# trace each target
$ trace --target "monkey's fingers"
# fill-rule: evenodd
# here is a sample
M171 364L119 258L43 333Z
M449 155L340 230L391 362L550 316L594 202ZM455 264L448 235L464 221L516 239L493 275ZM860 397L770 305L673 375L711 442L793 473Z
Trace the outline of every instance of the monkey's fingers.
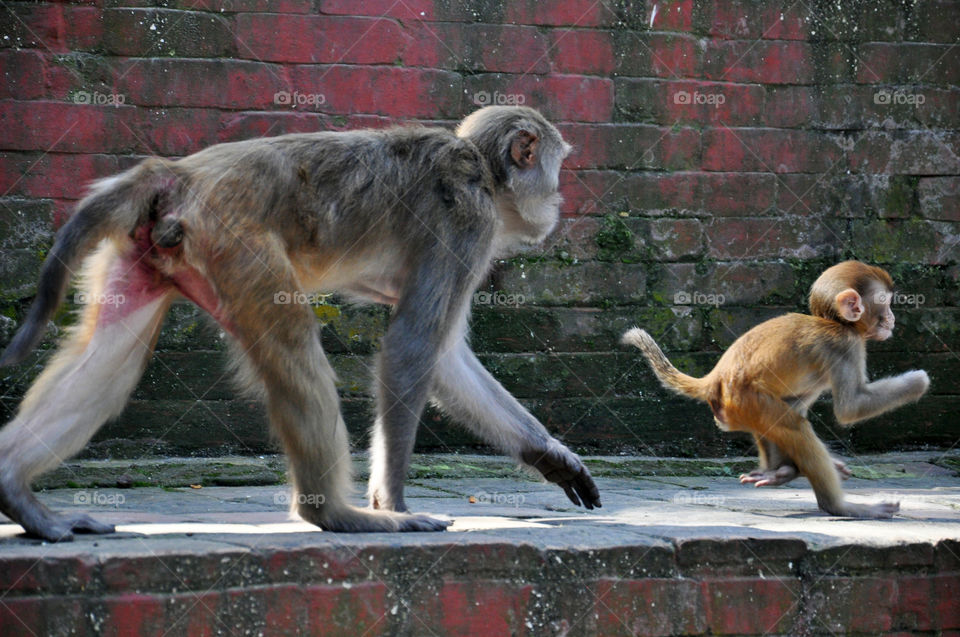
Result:
M577 456L563 446L542 451L529 451L521 454L521 460L539 471L546 480L558 484L574 504L591 509L602 506L600 501L599 492L587 468Z

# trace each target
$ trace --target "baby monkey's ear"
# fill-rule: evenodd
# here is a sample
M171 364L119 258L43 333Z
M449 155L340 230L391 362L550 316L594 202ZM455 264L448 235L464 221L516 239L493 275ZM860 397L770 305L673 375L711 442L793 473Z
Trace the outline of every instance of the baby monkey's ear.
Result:
M861 297L854 289L848 288L839 293L835 298L836 309L840 317L849 322L855 322L859 320L864 312L864 308Z

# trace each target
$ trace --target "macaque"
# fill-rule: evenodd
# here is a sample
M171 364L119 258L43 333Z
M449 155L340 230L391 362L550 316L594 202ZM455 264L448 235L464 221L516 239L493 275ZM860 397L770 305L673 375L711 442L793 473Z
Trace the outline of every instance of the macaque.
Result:
M742 482L763 486L783 484L801 474L810 480L820 509L830 514L849 517L890 518L899 510L899 503L856 504L845 500L840 481L850 473L844 464L831 458L806 417L810 406L825 390L831 390L836 418L843 425L850 425L920 399L930 385L926 371L915 370L869 383L866 372L866 341L884 341L891 336L895 319L890 307L894 282L884 269L849 260L828 268L812 285L809 300L811 315L790 313L759 324L737 339L705 377L695 378L677 371L648 333L635 327L623 336L623 342L640 348L662 385L680 394L708 403L721 430L751 432L756 440L760 458L760 469L740 477Z
M88 300L78 324L23 399L15 418L0 431L0 511L34 535L49 541L69 540L74 532L107 533L114 529L85 515L61 517L39 502L30 489L31 480L80 450L107 419L118 416L152 353L164 315L174 298L185 297L205 310L228 335L248 386L265 396L270 423L289 459L295 513L326 531L437 531L448 527L447 521L407 513L403 490L420 414L429 398L484 439L559 485L574 504L600 507L599 492L582 461L555 438L482 367L465 340L471 296L495 258L543 240L557 223L559 166L571 150L554 126L532 108L499 106L480 109L463 120L456 131L419 127L287 135L216 145L177 161L152 158L121 174L96 182L59 233L42 270L37 295L22 326L0 360L4 365L19 363L38 344L73 275L82 263L82 288ZM394 311L377 360L376 386L377 408L372 438L369 510L348 505L352 465L332 369L322 351L312 308L290 300L318 290L339 291L356 300L390 304Z

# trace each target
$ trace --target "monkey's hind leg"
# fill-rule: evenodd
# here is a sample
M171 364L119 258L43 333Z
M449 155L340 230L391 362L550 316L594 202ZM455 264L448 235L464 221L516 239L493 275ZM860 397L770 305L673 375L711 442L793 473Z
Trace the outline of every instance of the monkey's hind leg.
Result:
M789 458L785 457L779 449L769 441L755 436L758 452L760 458L759 467L749 473L741 474L739 479L742 484L752 484L756 487L779 486L787 483L797 478L800 474L794 462ZM852 474L846 463L839 459L831 458L839 476L842 480L848 479Z
M826 447L816 435L809 421L783 401L772 396L750 389L740 391L737 402L732 401L724 403L724 413L729 416L729 422L736 424L736 429L748 429L761 439L775 446L795 463L799 472L809 480L814 491L819 507L826 512L837 516L869 518L891 518L899 509L899 503L880 502L873 504L851 503L845 499L838 470Z
M287 454L293 486L292 508L301 518L327 531L350 532L396 531L441 531L450 523L421 515L363 509L351 505L346 501L351 488L351 459L346 427L341 416L335 384L335 374L321 348L314 314L308 305L276 303L277 294L299 292L296 276L279 240L267 234L244 237L243 246L231 248L232 259L222 255L209 263L208 268L222 302L221 308L249 363L266 390L266 404L271 425Z
M52 542L72 539L73 532L113 533L113 526L97 522L85 515L69 517L58 515L42 504L30 490L30 484L35 477L55 467L81 449L105 421L119 414L140 377L173 294L170 288L149 285L138 273L133 258L119 256L112 245L107 244L87 263L87 299L81 320L25 396L14 419L0 431L0 511L23 527L29 534Z

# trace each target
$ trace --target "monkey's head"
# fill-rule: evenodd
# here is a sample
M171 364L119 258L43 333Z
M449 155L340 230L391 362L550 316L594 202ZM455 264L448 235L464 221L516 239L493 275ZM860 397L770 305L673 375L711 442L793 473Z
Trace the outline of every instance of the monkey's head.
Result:
M846 261L833 266L824 271L812 286L809 299L810 310L813 315L854 326L864 339L883 341L890 337L896 320L890 306L893 294L893 281L889 274L881 268L856 261Z
M563 160L572 150L554 126L537 111L528 107L490 106L476 111L462 121L456 131L457 136L470 140L483 155L490 169L497 192L498 207L504 217L505 233L517 240L527 243L539 243L553 228L559 216L559 205L563 201L558 192L560 167Z

